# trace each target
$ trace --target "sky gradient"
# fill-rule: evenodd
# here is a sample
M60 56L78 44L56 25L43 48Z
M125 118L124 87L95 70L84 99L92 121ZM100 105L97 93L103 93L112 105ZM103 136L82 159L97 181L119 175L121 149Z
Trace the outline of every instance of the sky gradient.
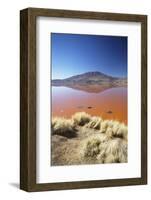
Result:
M50 39L51 45L51 63L52 79L62 79L79 74L92 71L98 71L114 77L127 77L127 37L115 36L88 35L78 34L69 34L55 33L51 33Z

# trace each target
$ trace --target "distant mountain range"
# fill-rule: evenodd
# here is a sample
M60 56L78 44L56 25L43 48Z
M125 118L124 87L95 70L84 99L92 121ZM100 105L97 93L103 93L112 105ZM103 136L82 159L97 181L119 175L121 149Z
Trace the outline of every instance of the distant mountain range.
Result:
M58 79L52 80L52 86L63 86L76 89L83 90L89 92L99 92L105 89L115 87L126 87L127 85L127 78L123 78L113 77L100 72L88 72L82 74L73 76L65 79Z

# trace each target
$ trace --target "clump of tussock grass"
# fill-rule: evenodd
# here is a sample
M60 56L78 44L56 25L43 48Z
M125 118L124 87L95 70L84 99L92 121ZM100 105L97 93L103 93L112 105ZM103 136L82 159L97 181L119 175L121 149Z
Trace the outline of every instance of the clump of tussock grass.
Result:
M128 130L126 125L122 123L123 124L120 124L119 128L115 134L114 132L115 136L116 136L116 135L122 138L127 140L127 134Z
M106 120L102 121L100 129L101 133L105 133L107 129L109 126L109 120Z
M55 126L59 119L58 117L54 117L53 119L52 117L51 124L51 129L53 130Z
M53 118L51 122L51 126L52 134L54 135L58 135L70 138L75 137L76 137L77 133L76 135L76 129L74 125L72 120L59 117L54 117L56 118Z
M91 118L92 117L88 114L84 112L79 112L75 113L72 117L72 118L74 125L83 126L88 123L90 122Z
M128 132L127 127L125 124L117 122L118 121L113 121L112 124L113 122L113 126L111 127L108 126L106 130L106 134L110 137L113 137L122 138L126 140L127 140L127 130Z
M94 116L92 117L91 118L91 119L89 123L87 125L86 123L86 128L96 129L99 130L100 129L102 120L101 117L98 117Z
M102 162L105 163L123 163L127 162L127 144L124 140L119 138L114 138L116 139L108 140L109 141L100 145L100 152L97 157L97 160Z
M82 151L81 152L83 157L85 158L89 158L89 157L93 159L97 157L96 156L100 153L100 147L99 147L101 143L104 143L108 139L105 135L101 134L94 134L96 135L92 135L88 137L88 138L84 140L81 147L82 147Z
M100 131L102 133L104 133L110 137L115 137L122 138L126 140L127 140L127 126L123 123L117 122L119 121L109 120L105 120L101 122Z
M108 137L104 134L98 134L90 137L85 140L82 145L81 154L84 160L89 161L94 160L98 163L120 163L127 162L127 144L123 139L119 138L112 139Z

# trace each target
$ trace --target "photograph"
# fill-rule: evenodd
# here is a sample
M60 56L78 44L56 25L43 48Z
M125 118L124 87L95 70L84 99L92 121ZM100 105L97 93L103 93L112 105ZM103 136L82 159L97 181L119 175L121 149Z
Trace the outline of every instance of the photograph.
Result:
M147 73L147 15L113 12L77 10L70 10L46 8L27 8L20 11L20 189L30 192L92 188L113 187L137 185L147 185L147 180Z
M51 33L50 40L51 38L51 89L51 153L50 157L52 166L69 165L114 163L126 163L128 159L128 130L127 123L128 123L127 114L127 37L119 36L91 35L79 34Z

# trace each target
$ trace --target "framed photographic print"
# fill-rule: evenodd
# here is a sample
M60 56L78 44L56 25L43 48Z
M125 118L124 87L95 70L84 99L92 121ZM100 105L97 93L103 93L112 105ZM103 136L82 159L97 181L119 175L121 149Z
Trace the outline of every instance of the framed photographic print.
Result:
M20 101L20 188L26 191L37 191L71 189L116 186L134 185L147 184L147 16L143 15L77 11L45 9L35 8L28 8L20 11Z

